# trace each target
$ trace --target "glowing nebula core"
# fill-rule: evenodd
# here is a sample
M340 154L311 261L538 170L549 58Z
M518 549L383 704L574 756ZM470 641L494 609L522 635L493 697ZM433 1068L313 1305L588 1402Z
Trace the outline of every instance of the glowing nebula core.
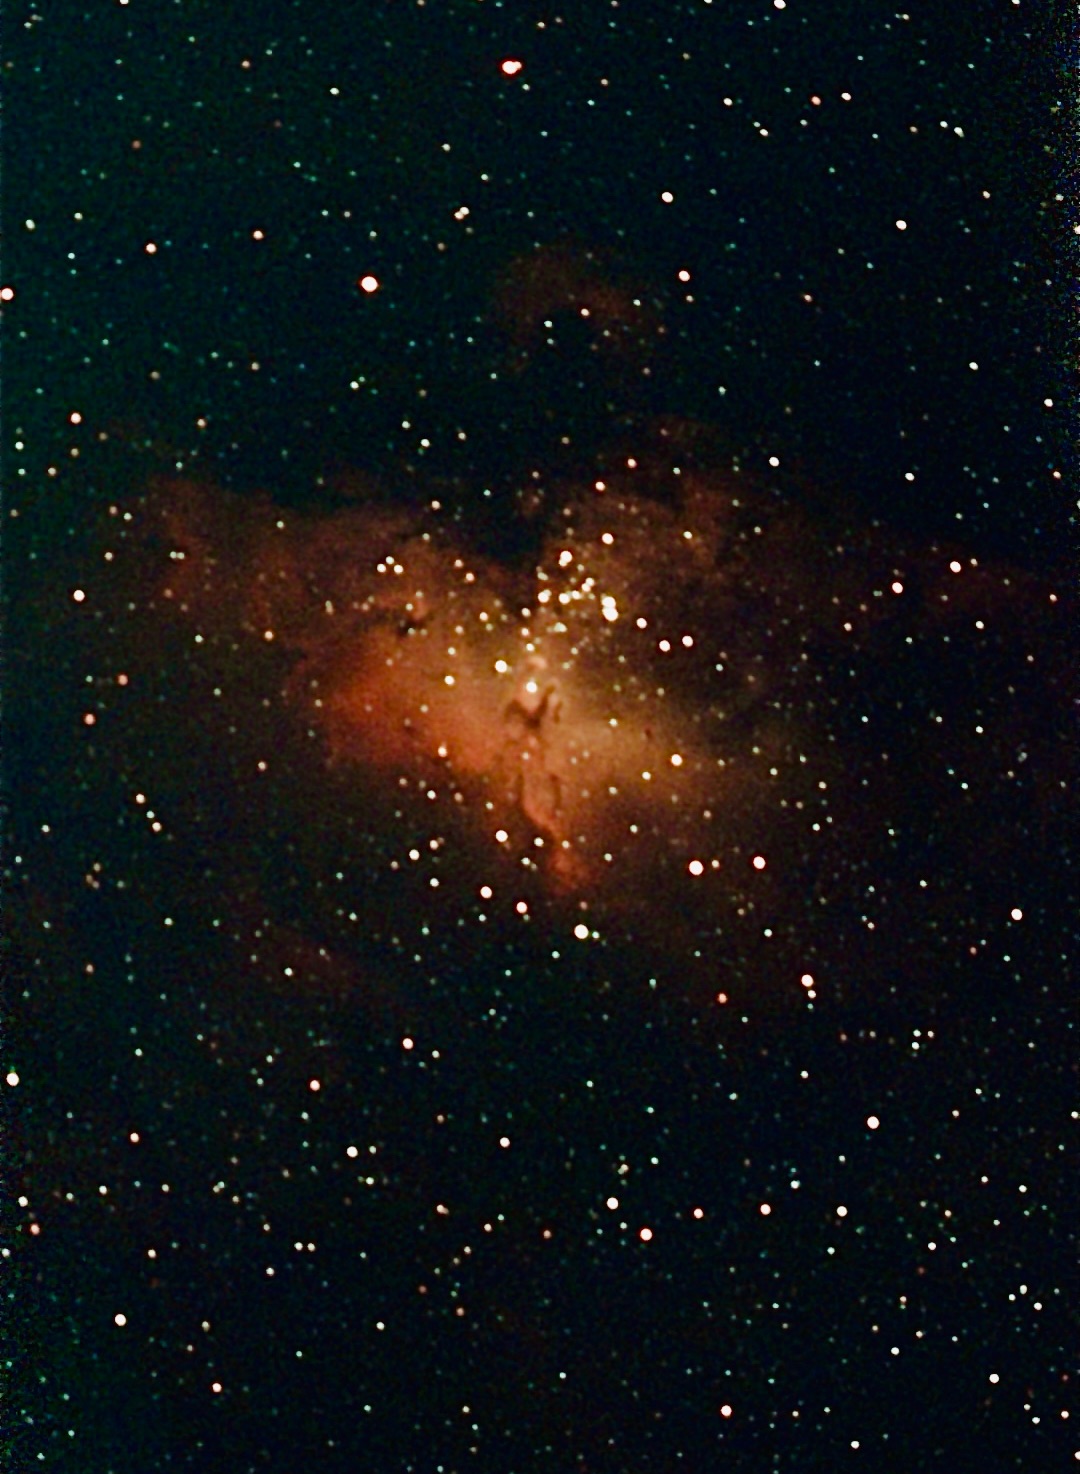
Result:
M135 531L158 545L169 561L154 602L233 651L245 648L249 676L271 651L286 664L280 692L291 723L316 732L327 769L354 775L360 788L421 796L430 827L449 827L468 848L466 870L475 881L527 871L547 897L586 912L671 907L685 917L770 883L750 862L775 836L760 797L781 767L797 776L814 750L814 781L834 768L811 730L790 720L790 688L777 700L775 670L796 652L782 625L754 625L744 546L755 534L741 486L688 478L676 505L623 490L583 491L556 516L534 567L523 571L471 551L435 509L408 515L372 505L311 517L188 484L164 483L142 504ZM776 527L775 552L791 528ZM777 566L776 595L787 578Z

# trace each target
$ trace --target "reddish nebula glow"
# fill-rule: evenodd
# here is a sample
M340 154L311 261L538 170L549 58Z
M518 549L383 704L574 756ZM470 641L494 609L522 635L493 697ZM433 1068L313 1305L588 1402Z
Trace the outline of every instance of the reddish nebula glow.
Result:
M302 513L192 482L161 480L133 506L99 599L117 612L108 658L130 672L130 758L121 757L119 728L106 732L115 765L131 767L134 788L160 790L165 770L143 756L180 741L144 693L166 646L175 713L191 735L181 745L167 830L222 827L237 855L221 906L279 985L352 987L355 938L396 930L386 920L404 914L522 928L549 921L557 946L625 945L679 960L680 975L712 1000L723 956L782 946L769 918L806 885L802 828L794 808L828 784L835 814L842 814L841 759L820 724L808 718L804 645L837 621L813 558L825 553L790 513L759 533L761 506L738 476L683 476L677 498L657 496L640 468L607 476L603 495L589 481L563 488L536 557L527 567L481 555L442 510L404 511L361 497L343 510ZM330 857L355 846L368 876L343 913L357 918L340 939L299 915L273 915L262 886L268 833L293 835L305 876L324 876L345 862ZM242 776L213 817L210 798L228 771ZM187 792L178 773L185 762L194 770ZM763 852L771 863L763 874L751 862Z
M432 513L407 515L369 506L312 518L189 484L164 484L142 505L136 530L167 549L168 563L155 602L220 641L246 643L254 671L269 644L289 662L281 692L291 721L317 731L325 763L449 803L474 844L472 868L490 848L492 866L527 855L550 895L610 902L624 888L628 864L663 886L686 874L697 855L741 849L739 815L768 762L784 760L792 741L760 706L767 684L750 669L735 679L742 639L734 628L724 640L723 612L734 594L729 544L739 540L730 485L692 484L676 508L633 495L584 492L556 521L534 567L525 573L469 551ZM754 742L729 734L751 710Z
M145 661L170 630L197 656L172 657L175 681L190 659L247 718L233 722L209 761L240 763L276 781L277 818L310 814L309 869L326 865L334 823L364 833L374 869L405 890L374 890L359 923L375 929L383 908L417 905L528 926L546 913L569 946L613 939L670 956L714 1000L723 957L736 951L743 975L800 976L803 907L824 893L820 876L872 842L880 825L862 804L849 735L856 720L826 696L851 658L887 663L906 637L971 627L974 615L1000 617L1004 596L1029 609L1046 594L942 549L904 556L874 533L840 542L822 525L736 474L688 472L657 487L657 448L639 450L623 472L561 488L536 559L527 567L481 555L436 503L424 511L394 509L361 494L343 510L303 513L187 481L158 482L130 513L123 553L108 565L120 608L128 566L144 611L128 628ZM334 986L348 986L350 959L318 944L304 925L278 923L289 976L325 975ZM265 935L256 880L232 896L233 910ZM140 654L109 647L132 671Z

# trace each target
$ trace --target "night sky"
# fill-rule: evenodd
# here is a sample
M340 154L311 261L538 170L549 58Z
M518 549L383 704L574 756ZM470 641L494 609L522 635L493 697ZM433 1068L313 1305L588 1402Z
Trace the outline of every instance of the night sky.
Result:
M5 764L3 1467L89 1474L754 1470L1062 1470L1080 1460L1076 1312L1075 355L1075 40L1061 8L997 0L893 8L876 0L417 0L336 6L123 0L5 14L3 454Z

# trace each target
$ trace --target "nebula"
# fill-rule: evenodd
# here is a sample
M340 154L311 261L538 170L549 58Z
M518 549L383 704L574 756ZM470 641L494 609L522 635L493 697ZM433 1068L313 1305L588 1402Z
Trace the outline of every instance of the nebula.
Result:
M628 865L650 872L654 884L695 874L711 877L751 863L752 835L738 818L769 764L805 762L811 735L782 729L769 705L767 681L731 617L738 594L736 498L725 488L697 485L673 508L631 493L587 493L565 508L528 574L471 553L441 522L437 510L408 515L361 507L314 519L187 486L165 485L139 511L140 526L169 556L157 602L220 640L247 641L257 660L270 644L289 664L281 692L291 721L317 731L326 764L450 802L480 856L527 858L552 895L612 903Z
M821 916L860 908L858 875L874 854L917 842L922 815L941 803L939 710L949 712L950 683L925 652L949 650L963 663L983 659L986 622L1006 633L1022 619L1029 635L1059 608L1037 581L946 548L906 551L878 529L844 530L768 485L732 471L688 469L670 425L612 476L554 486L533 557L500 558L477 547L437 497L418 507L392 506L353 483L351 504L303 512L180 478L159 480L127 508L113 507L78 618L83 639L93 634L93 605L109 631L100 656L132 673L115 706L129 716L85 740L106 741L128 788L168 786L191 853L220 830L239 858L215 900L231 927L300 987L320 971L339 989L372 939L457 934L461 925L522 927L546 918L557 945L621 945L652 971L667 962L694 993L792 983L803 974ZM958 769L987 763L974 722L953 711L947 729ZM984 820L963 866L992 865L996 846ZM995 717L995 751L1019 740L1020 707ZM329 876L348 889L332 907ZM870 773L877 806L864 803ZM950 817L951 843L966 830Z

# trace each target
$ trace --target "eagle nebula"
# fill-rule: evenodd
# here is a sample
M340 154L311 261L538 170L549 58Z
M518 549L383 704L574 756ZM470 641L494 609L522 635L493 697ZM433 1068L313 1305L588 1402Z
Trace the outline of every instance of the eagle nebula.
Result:
M543 934L556 952L614 947L695 999L815 997L815 937L824 923L842 928L854 956L903 920L874 906L858 879L870 855L887 852L893 864L991 870L1000 857L985 812L973 826L932 818L944 802L978 808L967 783L942 784L939 717L964 697L944 656L1000 662L1012 626L1055 619L1058 599L1031 579L941 546L907 552L877 529L846 530L760 478L687 464L692 427L664 424L608 478L556 486L530 558L497 556L480 548L437 497L403 510L354 478L332 509L299 511L189 480L161 479L129 506L112 506L74 621L124 678L82 740L109 740L128 809L151 793L206 887L218 935L233 935L275 986L355 988L379 947L469 951L484 936ZM988 762L975 720L948 718L953 772ZM1030 740L1019 703L994 722L997 755Z
M494 286L489 327L503 357L495 377L520 383L551 445L518 456L518 496L481 525L476 477L339 471L299 507L173 471L108 506L55 577L35 624L75 659L67 727L44 736L73 773L88 772L86 830L119 824L141 878L92 879L147 897L150 872L159 877L161 914L188 906L184 936L204 938L216 985L366 999L411 1018L417 1000L452 991L454 967L541 977L660 988L700 1006L804 1007L838 988L911 992L937 965L895 967L908 944L911 906L950 952L977 958L987 941L972 916L1007 913L1019 831L1045 835L1066 775L1063 711L1066 600L1053 583L955 546L910 542L774 460L752 471L721 450L711 427L633 407L666 342L663 315L646 290L619 282L591 256L558 246L513 263ZM607 400L590 411L591 452L568 463L559 381L532 393L570 334ZM843 982L827 959L845 956Z

